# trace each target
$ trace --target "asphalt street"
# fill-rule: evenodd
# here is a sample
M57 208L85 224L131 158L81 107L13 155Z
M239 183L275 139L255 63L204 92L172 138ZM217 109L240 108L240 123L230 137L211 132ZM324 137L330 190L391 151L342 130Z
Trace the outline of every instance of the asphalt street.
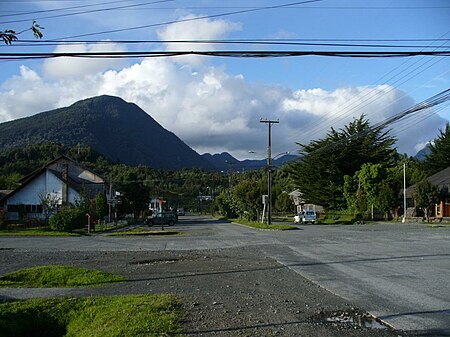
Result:
M432 227L422 224L376 224L344 226L300 225L298 230L286 231L263 231L202 217L185 216L174 228L184 235L157 237L121 237L100 235L77 237L0 237L0 250L11 249L22 251L132 251L189 250L258 246L268 255L310 280L339 296L356 304L399 330L422 331L431 334L450 335L450 227Z

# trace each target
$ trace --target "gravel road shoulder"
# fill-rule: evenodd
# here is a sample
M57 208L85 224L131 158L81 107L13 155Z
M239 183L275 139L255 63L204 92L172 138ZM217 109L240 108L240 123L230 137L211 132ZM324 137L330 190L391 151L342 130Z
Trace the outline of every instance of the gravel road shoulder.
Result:
M87 289L14 289L0 288L0 299L58 296L112 295L138 293L177 293L182 299L187 313L183 325L187 336L331 336L335 337L344 336L356 337L375 336L413 336L404 332L387 329L368 329L345 323L324 323L318 318L323 313L339 313L353 311L363 313L362 309L354 308L352 304L316 285L266 255L257 247L227 249L187 251L99 252L41 252L10 250L1 250L0 255L0 274L31 266L44 265L68 265L101 270L120 274L126 277L129 281L119 284L108 284L101 288Z

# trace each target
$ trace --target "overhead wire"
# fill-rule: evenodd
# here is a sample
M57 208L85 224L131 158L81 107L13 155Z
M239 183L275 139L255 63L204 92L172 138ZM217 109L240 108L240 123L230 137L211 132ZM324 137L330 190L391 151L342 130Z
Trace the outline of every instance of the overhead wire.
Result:
M9 17L13 16L30 15L35 14L46 13L62 11L70 10L72 9L87 8L117 3L130 2L127 0L119 0L115 1L109 1L101 3L98 3L86 5L81 5L68 7L49 9L32 11L22 12L0 15L0 17ZM4 12L3 9L2 12Z
M376 44L348 43L314 42L298 42L293 40L283 39L221 39L210 40L206 39L202 40L167 40L155 39L153 40L97 40L93 41L85 40L38 40L19 40L14 44L21 47L28 46L36 47L69 45L84 44L164 44L168 43L175 44L188 44L229 45L252 45L275 46L301 46L306 47L310 46L319 47L349 47L372 48L422 48L420 49L434 48L443 49L448 47L443 45L435 46L437 45L389 44ZM449 43L450 39L442 40Z
M183 19L173 20L157 23L137 26L117 29L110 30L98 32L88 33L70 36L63 37L58 39L70 39L89 36L101 35L111 33L116 33L128 31L139 30L141 29L159 27L174 24L182 23L214 18L229 16L234 15L254 12L259 11L270 10L285 7L289 7L295 5L311 3L320 2L325 0L305 0L301 1L295 2L269 6L259 7L251 9L241 10L228 12L209 15L204 15L196 17L192 17Z
M263 58L286 57L314 56L335 57L362 58L390 58L397 57L428 56L450 56L450 50L440 51L345 51L256 51L249 50L245 51L124 51L106 52L102 51L80 52L32 52L0 53L0 59L39 59L65 57L84 58L144 58L167 57L192 55L237 58Z
M317 154L331 149L336 146L358 137L362 136L370 132L377 132L384 129L388 126L403 119L408 116L426 109L428 109L446 102L450 101L450 88L449 88L413 106L371 126L369 129L362 132L356 133L348 137L345 137L337 141L321 147L313 151L306 153L305 155Z
M333 119L327 121L327 124L334 124L346 118L359 107L360 109L381 98L382 96L377 95L377 90L374 88L361 97L355 97L343 105L338 107L338 109L343 111L332 118ZM398 84L403 84L420 74L443 59L439 59L428 67L414 74L414 72L432 61L428 59L426 62L410 71L405 75L399 78L392 83L390 83L391 87L385 94L390 92L395 89L393 85ZM323 128L321 125L325 119L325 115L318 119L313 124L309 125L309 129L306 133L302 131L302 138L306 139L315 134L320 133ZM423 58L415 60L407 67L398 73L385 80L383 79L398 69L409 61L404 62L403 64L384 75L375 82L382 82L380 81L388 82L393 80L400 75L423 60ZM413 73L413 75L406 79L405 78ZM396 101L404 97L398 97ZM289 138L293 139L294 135ZM447 33L442 36L444 36L449 33ZM403 80L403 82L399 82Z
M150 4L170 2L174 1L176 0L157 0L159 1L154 1L136 4L127 5L115 7L111 7L92 10L82 11L71 13L57 14L48 16L36 17L32 19L37 20L39 20L51 18L56 18L72 16L77 15L88 14L102 12L111 11L123 8L137 7L146 5ZM5 24L25 22L29 21L29 19L19 19L21 20L16 20L6 21L0 22L0 24Z

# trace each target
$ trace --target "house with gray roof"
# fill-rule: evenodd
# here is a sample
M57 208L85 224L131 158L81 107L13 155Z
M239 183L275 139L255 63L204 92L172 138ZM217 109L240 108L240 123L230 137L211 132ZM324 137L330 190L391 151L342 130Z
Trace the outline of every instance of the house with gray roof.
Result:
M450 182L450 167L449 167L427 178L428 181L433 185L438 187L439 193L439 203L435 205L434 216L437 218L446 218L450 217L450 194L449 190ZM408 204L413 204L414 193L416 189L416 185L412 185L406 189L406 196L407 200L409 200Z
M0 206L6 214L6 220L44 219L45 217L42 202L42 198L49 197L56 201L58 207L74 203L84 195L89 198L93 198L99 193L107 193L106 184L104 178L66 156L63 155L45 165L22 179L16 189L0 196Z

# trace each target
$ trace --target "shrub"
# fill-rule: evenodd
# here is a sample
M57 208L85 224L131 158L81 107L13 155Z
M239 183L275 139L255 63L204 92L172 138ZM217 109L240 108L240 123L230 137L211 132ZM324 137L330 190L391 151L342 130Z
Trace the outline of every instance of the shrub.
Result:
M1 228L5 227L6 229L6 221L5 212L2 210L0 210L0 228Z
M75 229L84 228L86 223L85 216L84 212L78 209L74 208L68 208L70 209L65 209L58 212L58 213L51 217L49 222L51 229L61 231L71 231Z

